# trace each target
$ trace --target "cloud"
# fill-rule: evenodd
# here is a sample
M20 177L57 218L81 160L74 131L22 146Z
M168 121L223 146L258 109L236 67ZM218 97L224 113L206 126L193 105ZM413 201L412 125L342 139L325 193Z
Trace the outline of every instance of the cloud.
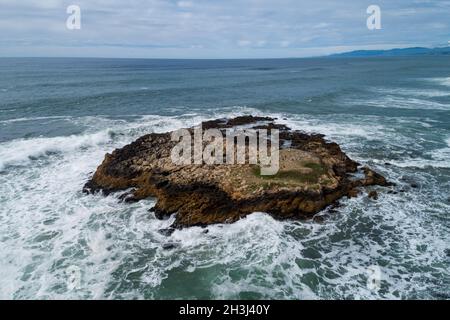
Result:
M247 47L251 45L252 43L251 41L247 40L239 40L238 43L239 46L242 47Z
M193 5L194 4L190 1L178 1L177 4L178 7L183 8L191 8Z
M316 1L308 0L179 0L130 0L126 2L117 0L76 0L82 11L82 29L77 31L66 30L66 7L73 2L69 0L0 0L0 55L5 56L45 55L120 56L198 58L196 57L285 57L313 55L333 52L343 48L383 47L388 44L394 46L447 44L449 31L448 16L450 1L415 0L377 1L382 11L382 30L371 31L366 28L367 8L373 1L367 0L349 0L344 2L331 0Z

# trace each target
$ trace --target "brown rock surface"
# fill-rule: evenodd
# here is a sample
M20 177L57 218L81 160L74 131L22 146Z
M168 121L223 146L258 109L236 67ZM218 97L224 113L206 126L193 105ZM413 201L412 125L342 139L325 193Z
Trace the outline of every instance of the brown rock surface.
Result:
M201 226L217 223L231 223L253 212L266 212L279 219L294 218L310 218L315 214L344 196L354 196L357 188L372 185L388 186L385 178L366 167L358 170L358 164L346 156L336 143L327 142L322 135L310 134L292 130L283 125L277 124L273 118L245 116L227 120L215 120L202 123L203 129L216 128L222 130L239 126L280 130L280 171L274 176L260 176L258 166L249 164L237 165L176 165L171 160L171 151L177 142L171 141L171 133L154 133L143 136L132 143L107 155L90 181L85 184L84 191L89 192L102 191L106 194L132 188L132 192L124 194L121 198L126 201L138 201L145 198L154 197L158 200L153 210L157 218L161 218L176 213L174 227Z

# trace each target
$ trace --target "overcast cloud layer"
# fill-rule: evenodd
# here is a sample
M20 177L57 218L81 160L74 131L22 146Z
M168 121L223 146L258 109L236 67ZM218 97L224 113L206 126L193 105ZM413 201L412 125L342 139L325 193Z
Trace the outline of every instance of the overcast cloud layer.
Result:
M125 1L107 0L0 0L0 56L66 56L176 58L236 58L299 57L320 55L357 49L371 49L416 46L447 46L450 39L450 0L392 0L388 1L364 0L276 0L129 0ZM81 6L82 20L81 30L67 30L66 25L66 7L72 4ZM368 30L366 26L367 7L372 4L380 5L382 12L382 30Z

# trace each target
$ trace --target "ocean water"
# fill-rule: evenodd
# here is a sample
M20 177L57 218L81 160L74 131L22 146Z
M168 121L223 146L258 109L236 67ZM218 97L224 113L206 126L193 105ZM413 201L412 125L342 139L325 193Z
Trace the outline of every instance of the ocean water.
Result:
M381 58L254 60L216 60L0 59L0 298L27 299L202 299L260 299L450 299L450 59L446 57L422 57L418 58ZM117 196L84 195L80 190L107 153L149 132L162 132L220 117L230 117L245 114L274 116L295 129L325 134L328 139L339 143L350 157L377 170L397 185L390 194L387 189L376 188L380 194L378 201L369 200L366 195L344 200L336 213L322 212L326 219L322 224L309 221L277 221L263 213L255 213L234 224L209 226L206 234L202 228L180 229L167 238L157 231L169 226L174 219L159 221L147 210L155 204L152 199L133 204L119 203ZM370 285L374 275L369 270L377 270L377 286ZM169 242L173 249L164 249Z

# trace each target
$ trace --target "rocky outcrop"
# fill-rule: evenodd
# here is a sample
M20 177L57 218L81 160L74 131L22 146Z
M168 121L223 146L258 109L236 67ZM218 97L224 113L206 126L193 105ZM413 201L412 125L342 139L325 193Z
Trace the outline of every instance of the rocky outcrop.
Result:
M232 119L221 119L202 123L203 130L214 128L222 131L241 126L248 128L269 129L278 129L280 133L280 169L275 176L261 176L257 165L245 164L222 165L190 164L184 165L174 164L171 158L171 150L178 143L171 140L171 133L154 133L143 136L132 143L107 155L91 179L84 187L85 192L99 192L108 193L122 191L121 199L125 201L137 201L150 197L158 199L153 210L157 218L163 218L176 213L174 227L201 226L217 223L231 223L253 212L266 212L280 219L297 219L311 217L344 196L357 196L359 189L365 186L376 185L385 186L389 185L385 178L367 167L359 168L359 164L349 158L336 143L326 141L323 135L306 133L290 129L271 118L245 116Z

